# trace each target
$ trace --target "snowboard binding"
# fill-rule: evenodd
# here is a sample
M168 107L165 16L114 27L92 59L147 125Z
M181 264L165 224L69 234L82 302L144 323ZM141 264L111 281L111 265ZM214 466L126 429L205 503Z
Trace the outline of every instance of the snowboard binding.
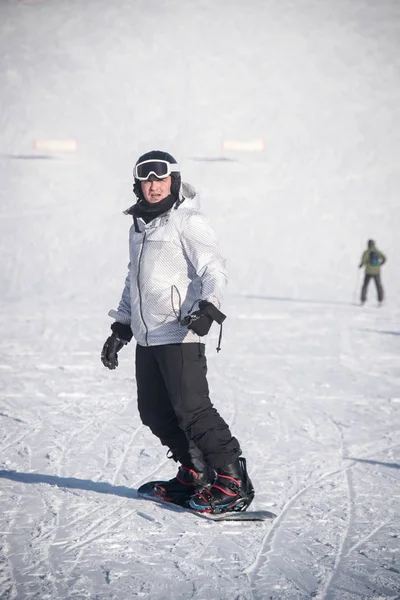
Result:
M234 463L218 471L215 480L209 485L195 492L189 500L189 507L194 511L216 514L220 514L226 512L237 512L246 511L248 507L254 499L254 489L251 481L248 475L246 465L246 459L241 457Z

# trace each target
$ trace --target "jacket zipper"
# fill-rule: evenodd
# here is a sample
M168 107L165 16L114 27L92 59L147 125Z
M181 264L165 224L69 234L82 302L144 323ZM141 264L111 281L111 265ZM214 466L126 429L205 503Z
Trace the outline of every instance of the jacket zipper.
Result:
M140 286L140 270L141 262L146 236L146 231L144 231L142 244L139 256L138 267L137 280L137 284L139 299L139 304L141 317L146 331L145 337L146 341L146 346L148 346L148 328L143 315L142 306L142 298Z

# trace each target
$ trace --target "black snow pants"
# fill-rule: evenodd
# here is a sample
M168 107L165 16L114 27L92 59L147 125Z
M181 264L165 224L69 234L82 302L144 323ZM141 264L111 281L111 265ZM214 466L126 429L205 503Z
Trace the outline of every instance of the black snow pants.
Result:
M384 294L383 287L381 281L380 274L375 275L365 274L362 288L361 293L361 302L365 302L367 297L367 292L369 283L372 277L375 281L376 289L377 290L378 302L382 302L384 298Z
M188 467L201 471L204 464L214 469L223 468L235 461L241 453L239 443L232 435L228 426L210 402L207 378L207 364L205 354L205 345L197 343L184 343L145 347L136 345L136 374L138 397L138 408L141 419L170 451L173 458Z

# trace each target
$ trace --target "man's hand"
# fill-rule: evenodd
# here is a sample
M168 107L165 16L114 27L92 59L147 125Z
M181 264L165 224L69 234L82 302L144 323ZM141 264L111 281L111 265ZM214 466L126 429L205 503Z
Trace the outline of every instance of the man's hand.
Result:
M199 309L193 313L189 313L181 322L181 325L186 327L201 337L207 335L214 320L220 325L225 320L226 316L217 309L212 303L203 300L199 302Z
M127 344L127 341L120 339L114 332L110 337L108 337L103 347L101 354L101 360L104 366L110 369L110 370L114 370L118 365L118 353L123 346Z

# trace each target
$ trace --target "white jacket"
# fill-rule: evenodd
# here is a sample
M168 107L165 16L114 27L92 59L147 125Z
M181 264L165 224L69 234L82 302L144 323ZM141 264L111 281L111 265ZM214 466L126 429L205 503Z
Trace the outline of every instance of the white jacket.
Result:
M184 201L147 224L139 217L131 228L129 241L130 255L129 270L120 302L117 310L110 310L108 314L119 322L130 325L135 339L141 346L147 346L204 341L191 331L180 325L180 320L189 312L197 309L199 300L206 300L220 308L227 280L225 261L220 253L214 232L205 216L198 211L195 189L183 182L181 190Z

